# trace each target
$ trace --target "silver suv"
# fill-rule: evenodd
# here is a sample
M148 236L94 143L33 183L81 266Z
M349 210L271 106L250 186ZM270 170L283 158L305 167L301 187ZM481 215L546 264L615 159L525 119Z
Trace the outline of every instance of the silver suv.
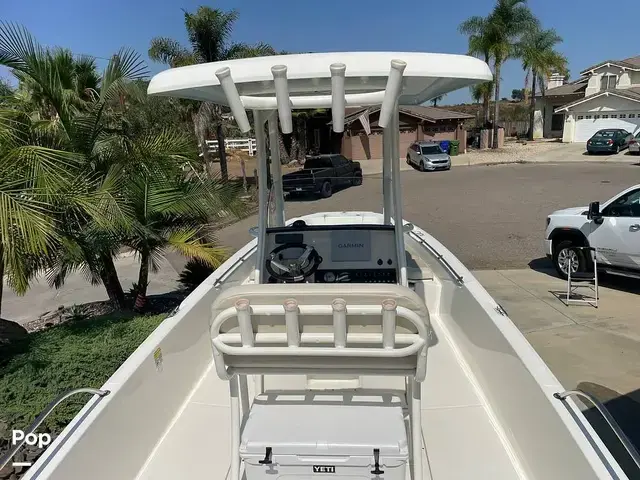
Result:
M410 145L407 151L406 159L408 164L416 166L421 171L431 171L441 169L449 170L451 167L451 158L447 153L442 151L439 143L431 141L419 141Z

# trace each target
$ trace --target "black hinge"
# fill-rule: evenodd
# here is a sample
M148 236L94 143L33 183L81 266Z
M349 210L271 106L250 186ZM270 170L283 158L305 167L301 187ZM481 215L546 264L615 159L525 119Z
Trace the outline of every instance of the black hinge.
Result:
M495 309L499 314L504 316L508 316L508 315L505 309L499 304L496 305Z
M262 460L257 461L259 464L268 465L272 464L272 447L266 447L265 456L266 457Z
M384 473L384 471L380 469L380 468L379 460L380 450L376 448L373 450L374 460L374 469L370 473L375 475L379 475Z

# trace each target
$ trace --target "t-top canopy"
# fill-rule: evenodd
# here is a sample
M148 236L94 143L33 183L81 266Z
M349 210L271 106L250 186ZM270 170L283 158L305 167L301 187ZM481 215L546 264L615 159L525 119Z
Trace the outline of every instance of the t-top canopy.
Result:
M176 68L161 72L152 78L147 93L215 102L219 104L230 105L220 81L216 74L228 67L245 109L276 109L274 76L279 73L272 71L273 66L286 66L285 73L288 83L292 108L331 108L332 76L332 66L344 64L344 89L346 106L360 106L379 105L390 73L390 64L393 59L406 63L398 105L419 105L437 96L478 83L492 80L493 76L486 63L476 58L461 55L411 52L335 52L258 57L201 64Z

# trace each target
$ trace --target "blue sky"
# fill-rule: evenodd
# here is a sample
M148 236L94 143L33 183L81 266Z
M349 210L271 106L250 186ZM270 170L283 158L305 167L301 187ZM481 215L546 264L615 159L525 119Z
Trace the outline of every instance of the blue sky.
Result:
M236 8L241 14L234 30L234 40L250 43L264 41L277 49L291 51L312 51L385 50L466 53L466 38L457 32L458 23L473 15L486 15L494 5L494 0L456 0L452 1L406 0L321 0L223 0L206 2L201 0L112 0L105 2L86 0L3 0L2 19L23 24L44 44L69 47L75 52L107 57L123 46L132 47L146 58L150 39L155 36L169 36L186 43L181 9L194 10L201 4L224 9ZM530 0L528 4L546 28L555 28L564 40L558 49L568 57L572 79L584 68L605 59L622 59L640 54L640 45L637 41L637 8L632 0L619 0L609 7L595 0ZM523 88L524 76L520 62L513 60L503 68L501 94L509 98L512 88ZM443 104L469 101L468 89L448 94ZM149 62L153 74L166 67ZM2 70L0 75L7 77L7 70Z

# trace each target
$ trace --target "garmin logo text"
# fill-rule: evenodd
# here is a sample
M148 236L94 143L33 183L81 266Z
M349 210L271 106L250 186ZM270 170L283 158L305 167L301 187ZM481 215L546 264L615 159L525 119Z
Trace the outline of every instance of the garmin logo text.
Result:
M363 243L339 243L338 246L338 248L364 248L365 244Z

